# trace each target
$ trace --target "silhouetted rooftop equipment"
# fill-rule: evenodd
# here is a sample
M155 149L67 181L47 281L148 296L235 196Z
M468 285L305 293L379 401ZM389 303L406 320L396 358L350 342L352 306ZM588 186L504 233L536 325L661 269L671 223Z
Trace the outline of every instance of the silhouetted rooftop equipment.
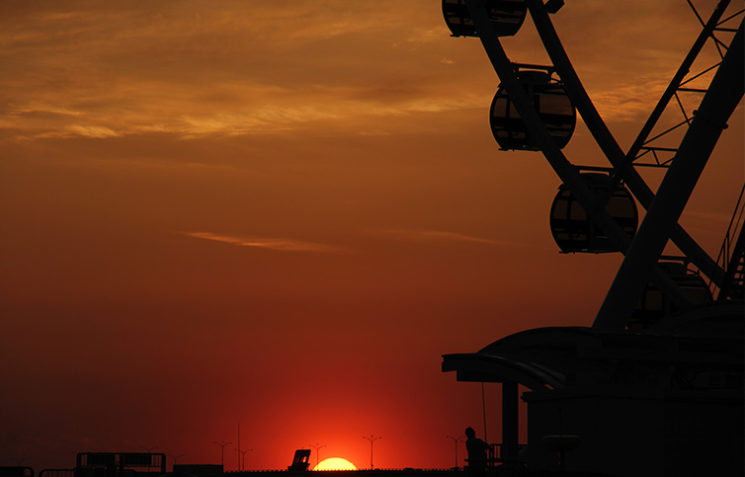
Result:
M526 70L518 73L517 78L533 101L536 110L546 129L559 148L563 148L571 138L576 124L576 110L567 93L563 83L551 77L548 71ZM534 150L540 150L541 142L529 135L525 123L518 113L509 97L506 89L501 84L492 102L490 112L490 122L493 135L501 149Z
M75 477L75 470L70 468L65 469L55 468L49 469L42 469L38 474L39 477Z
M0 477L34 477L34 472L32 468L24 466L0 466Z
M185 474L200 477L205 477L222 476L224 472L223 466L219 464L175 464L173 467L173 474Z
M309 449L297 449L295 452L292 463L288 468L289 471L304 471L308 470L309 465L310 451Z
M77 454L76 461L76 465L74 472L75 477L107 477L119 475L125 472L150 473L161 474L166 473L166 458L164 453L132 453L110 452L85 452Z
M568 187L562 183L551 207L550 222L552 236L563 253L578 252L601 253L619 251L613 245L610 239L588 216L581 204L577 201ZM636 232L638 221L638 212L630 192L620 183L611 191L613 181L608 175L600 173L582 173L581 176L595 196L601 198L608 197L605 210L630 238Z
M650 282L645 289L629 322L628 329L643 329L664 317L679 311L675 306L657 287L654 283ZM711 293L704 279L695 271L689 269L683 261L668 261L658 261L658 267L664 271L688 297L694 305L704 305L713 301Z
M526 4L524 0L486 0L487 13L491 22L499 36L511 36L516 34L523 22L526 15ZM465 0L442 0L442 6L443 14L447 25L453 36L478 36L475 27Z

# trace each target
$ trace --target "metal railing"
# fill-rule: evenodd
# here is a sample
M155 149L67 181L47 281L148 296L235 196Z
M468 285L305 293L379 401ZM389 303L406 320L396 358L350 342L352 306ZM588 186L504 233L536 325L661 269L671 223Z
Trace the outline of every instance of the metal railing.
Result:
M727 277L732 271L727 269L732 265L731 262L734 244L742 229L743 223L743 219L745 216L745 200L742 199L745 197L745 184L743 184L731 218L724 237L723 241L716 259L717 264L725 271ZM714 292L716 286L710 279L709 284L710 291Z

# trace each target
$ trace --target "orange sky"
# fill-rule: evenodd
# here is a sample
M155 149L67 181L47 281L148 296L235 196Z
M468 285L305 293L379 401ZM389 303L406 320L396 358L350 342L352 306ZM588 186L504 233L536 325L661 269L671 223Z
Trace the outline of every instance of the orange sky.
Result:
M504 335L535 326L590 325L620 262L620 255L560 255L548 229L548 211L559 182L539 153L498 151L488 127L488 108L498 82L477 39L450 39L437 1L181 1L177 2L7 1L0 4L0 251L0 380L0 465L72 466L76 451L156 449L190 463L217 463L217 440L235 441L235 426L240 420L250 469L288 466L294 449L321 442L321 456L341 456L363 467L369 462L369 433L384 437L375 443L376 466L444 467L452 465L452 436L472 424L482 435L480 387L439 372L441 353L474 351ZM553 19L588 92L624 148L628 147L692 42L698 25L683 0L610 2L572 0ZM743 109L738 107L681 222L715 256L743 178ZM529 63L547 62L529 19L518 36L504 42L512 60ZM574 163L602 165L601 155L580 123L566 153ZM490 441L499 440L495 386L487 386ZM226 467L236 468L234 447L226 449ZM717 2L695 1L706 16ZM653 184L661 174L644 172Z

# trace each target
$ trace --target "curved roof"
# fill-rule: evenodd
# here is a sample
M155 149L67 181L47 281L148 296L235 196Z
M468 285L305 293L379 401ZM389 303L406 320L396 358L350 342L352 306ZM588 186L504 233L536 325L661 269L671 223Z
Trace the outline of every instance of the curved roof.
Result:
M497 382L507 381L520 383L531 389L547 387L559 387L565 382L565 376L539 364L511 359L501 356L478 352L479 353L469 353L444 355L444 359L442 367L443 371L456 371L458 381Z
M475 352L443 355L442 371L455 371L459 381L500 382L516 382L532 389L557 388L575 384L611 382L618 374L629 370L667 373L672 365L687 365L692 364L743 371L743 342L741 333L718 334L714 336L698 333L689 325L685 334L662 329L638 331L606 330L584 327L552 327L532 329L516 333L500 339ZM714 315L727 322L725 315L708 313L700 317L708 323ZM741 318L729 320L735 328L742 327ZM695 316L678 322L689 324L695 321Z

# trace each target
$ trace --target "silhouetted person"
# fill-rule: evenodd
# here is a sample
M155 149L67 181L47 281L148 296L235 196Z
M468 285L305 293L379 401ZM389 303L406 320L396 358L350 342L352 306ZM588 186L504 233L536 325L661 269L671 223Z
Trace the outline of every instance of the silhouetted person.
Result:
M488 444L482 440L475 437L475 432L473 428L469 427L464 431L467 437L466 446L468 454L468 465L467 467L469 475L476 477L480 477L484 475L487 462L487 454Z

